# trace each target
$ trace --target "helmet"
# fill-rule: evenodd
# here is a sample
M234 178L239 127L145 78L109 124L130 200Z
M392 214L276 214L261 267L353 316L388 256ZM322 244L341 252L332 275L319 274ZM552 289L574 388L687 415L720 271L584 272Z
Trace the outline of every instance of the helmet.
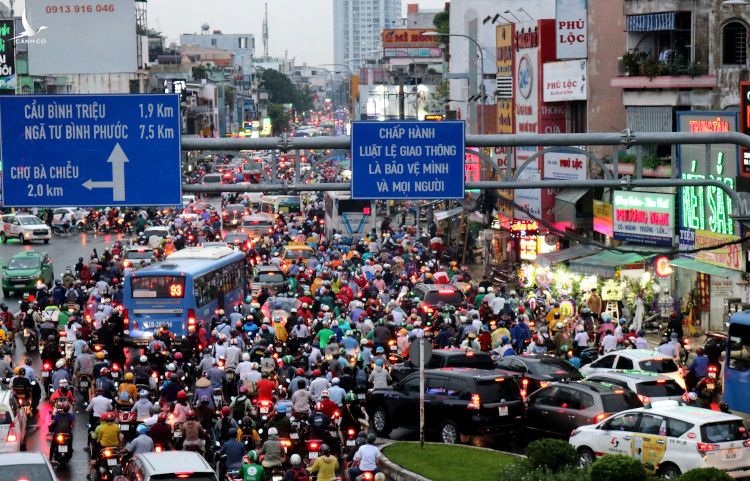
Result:
M141 357L140 355L139 361L142 363L147 363L148 361L148 360L147 356L143 355Z
M297 368L295 372L296 372L297 375L304 375L305 371L303 368Z
M176 366L174 363L170 363L166 365L166 370L170 372L172 372L176 371Z
M110 411L105 413L101 416L101 420L107 422L113 422L115 419L115 413L112 411Z
M178 390L177 396L176 396L178 400L183 400L187 399L187 394L184 390L180 390L179 392Z
M329 397L329 393L328 390L323 390L321 393L321 397L327 398Z
M257 461L257 454L255 450L250 450L247 454L248 459L253 462Z
M328 444L323 443L320 447L320 452L323 454L329 454L330 452L330 448Z
M148 397L149 393L148 391L144 389L139 392L139 397L146 398L144 397ZM179 395L178 393L178 397L179 399Z
M696 392L692 391L688 393L688 398L690 401L694 401L697 400L698 396Z
M60 388L64 387L67 387L68 385L68 380L66 379L61 379L58 384Z
M293 361L293 357L290 355L286 355L284 356L283 356L282 360L284 363L285 364L291 364Z
M250 354L246 352L242 354L242 360L245 361L249 361L250 359Z
M384 481L386 480L385 476L382 472L378 472L373 476L374 481Z
M377 438L375 434L373 433L369 433L367 436L367 443L369 444L373 444L376 442Z
M228 416L231 414L231 410L229 406L223 406L221 409L221 415L224 416Z
M382 359L376 359L375 363L376 365L377 366L381 366L382 368L383 364L384 364Z
M175 360L180 360L184 357L183 356L182 352L177 351L174 355Z
M65 362L63 359L59 359L56 363L56 368L58 368L59 369L64 367L65 366Z
M134 379L134 374L131 372L126 372L124 376L124 380L127 381L132 382Z
M107 376L110 374L110 370L106 367L104 367L100 369L100 376L103 377Z
M300 464L301 462L301 458L299 454L294 454L290 457L290 461L293 466L296 466Z
M232 428L229 429L228 434L230 439L233 439L237 437L237 428L232 427Z
M241 387L240 385L239 392L241 394L247 394L248 392L248 388L246 385L242 385Z
M277 412L280 413L286 413L286 405L284 404L279 404L277 408Z
M355 393L350 391L351 392L347 392L344 396L344 402L348 403L355 402L357 399L357 397Z
M340 379L338 377L334 377L331 381L332 385L338 385L340 383Z
M187 412L186 417L189 420L195 420L197 416L195 412L196 411L191 410Z
M136 429L136 430L139 435L146 434L148 431L148 427L144 424L139 424Z
M271 436L278 435L278 431L277 428L273 427L270 427L268 431L268 435Z

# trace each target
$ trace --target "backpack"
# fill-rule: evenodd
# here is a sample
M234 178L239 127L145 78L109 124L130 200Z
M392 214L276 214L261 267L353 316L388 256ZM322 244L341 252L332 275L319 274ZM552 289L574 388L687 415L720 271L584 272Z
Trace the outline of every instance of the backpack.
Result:
M290 469L290 470L292 474L295 481L308 481L311 479L310 478L306 469L302 467L294 467Z
M56 416L56 428L58 433L71 433L71 425L70 418L68 414L61 414Z
M246 396L241 396L234 400L232 407L232 417L237 420L241 420L246 414L247 408L246 404L247 400Z

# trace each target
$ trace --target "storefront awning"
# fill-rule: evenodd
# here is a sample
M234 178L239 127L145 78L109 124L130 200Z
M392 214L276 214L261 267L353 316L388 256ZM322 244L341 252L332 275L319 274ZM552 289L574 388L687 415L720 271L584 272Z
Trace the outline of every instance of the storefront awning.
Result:
M698 261L689 258L682 257L671 260L669 263L673 266L707 274L713 276L721 277L729 279L741 279L742 273L738 271Z
M644 32L667 31L675 30L676 20L676 12L660 12L662 13L657 13L637 15L627 15L627 32Z
M610 278L615 276L616 268L623 265L637 263L643 261L644 257L634 253L622 253L614 251L602 251L602 252L582 258L570 261L570 269L581 274L588 275L596 275L601 277Z
M537 264L547 267L563 262L588 256L596 253L601 250L600 248L584 244L578 244L568 248L559 251L538 255L536 260Z
M438 211L434 212L434 220L437 222L451 218L456 216L462 213L464 207L458 207L443 211Z
M555 205L551 212L556 213L565 207L574 208L578 201L589 192L589 189L562 189L555 197Z

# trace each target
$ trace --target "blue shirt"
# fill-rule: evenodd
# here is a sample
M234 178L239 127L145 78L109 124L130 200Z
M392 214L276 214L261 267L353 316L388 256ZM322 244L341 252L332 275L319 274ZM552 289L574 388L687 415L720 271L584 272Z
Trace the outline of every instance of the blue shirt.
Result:
M229 469L239 469L242 465L242 460L245 453L245 449L243 444L235 439L231 439L224 443L221 448L219 454L227 456L224 462L225 466Z
M689 367L689 371L693 372L697 378L702 378L706 376L708 372L708 367L709 361L707 356L697 356L693 361Z

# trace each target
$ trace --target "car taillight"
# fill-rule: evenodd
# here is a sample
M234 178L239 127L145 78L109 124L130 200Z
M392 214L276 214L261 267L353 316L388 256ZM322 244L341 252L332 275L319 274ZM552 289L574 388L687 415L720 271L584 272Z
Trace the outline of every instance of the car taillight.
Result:
M550 384L550 382L544 381L540 381L540 388L545 388L549 386Z
M196 320L195 313L193 309L188 309L188 327L193 326L194 328L196 324Z
M521 382L522 386L521 390L520 391L522 397L525 401L526 396L527 396L529 380L527 378L523 378Z
M125 329L128 329L129 325L129 314L128 309L123 309L123 324Z
M356 433L355 429L351 428L350 427L347 431L347 436L348 434L349 438L353 438L354 437Z
M650 403L651 402L651 398L647 396L639 394L638 397L642 403L643 404L645 405Z
M11 422L6 439L6 443L14 443L18 441L18 438L16 433L15 424L14 422Z
M594 423L596 423L600 422L608 417L610 415L607 413L602 413L595 415L593 419Z
M43 365L43 370L47 371L51 370L51 366L50 363L46 362Z
M319 448L319 443L315 442L311 442L310 445L310 449L312 450L316 450L316 452Z
M478 410L481 406L481 402L480 395L476 393L475 393L471 395L471 396L469 404L467 405L467 409L474 409Z
M700 443L700 442L696 444L696 448L701 455L705 455L705 453L712 451L719 450L720 446L718 444L704 443Z

